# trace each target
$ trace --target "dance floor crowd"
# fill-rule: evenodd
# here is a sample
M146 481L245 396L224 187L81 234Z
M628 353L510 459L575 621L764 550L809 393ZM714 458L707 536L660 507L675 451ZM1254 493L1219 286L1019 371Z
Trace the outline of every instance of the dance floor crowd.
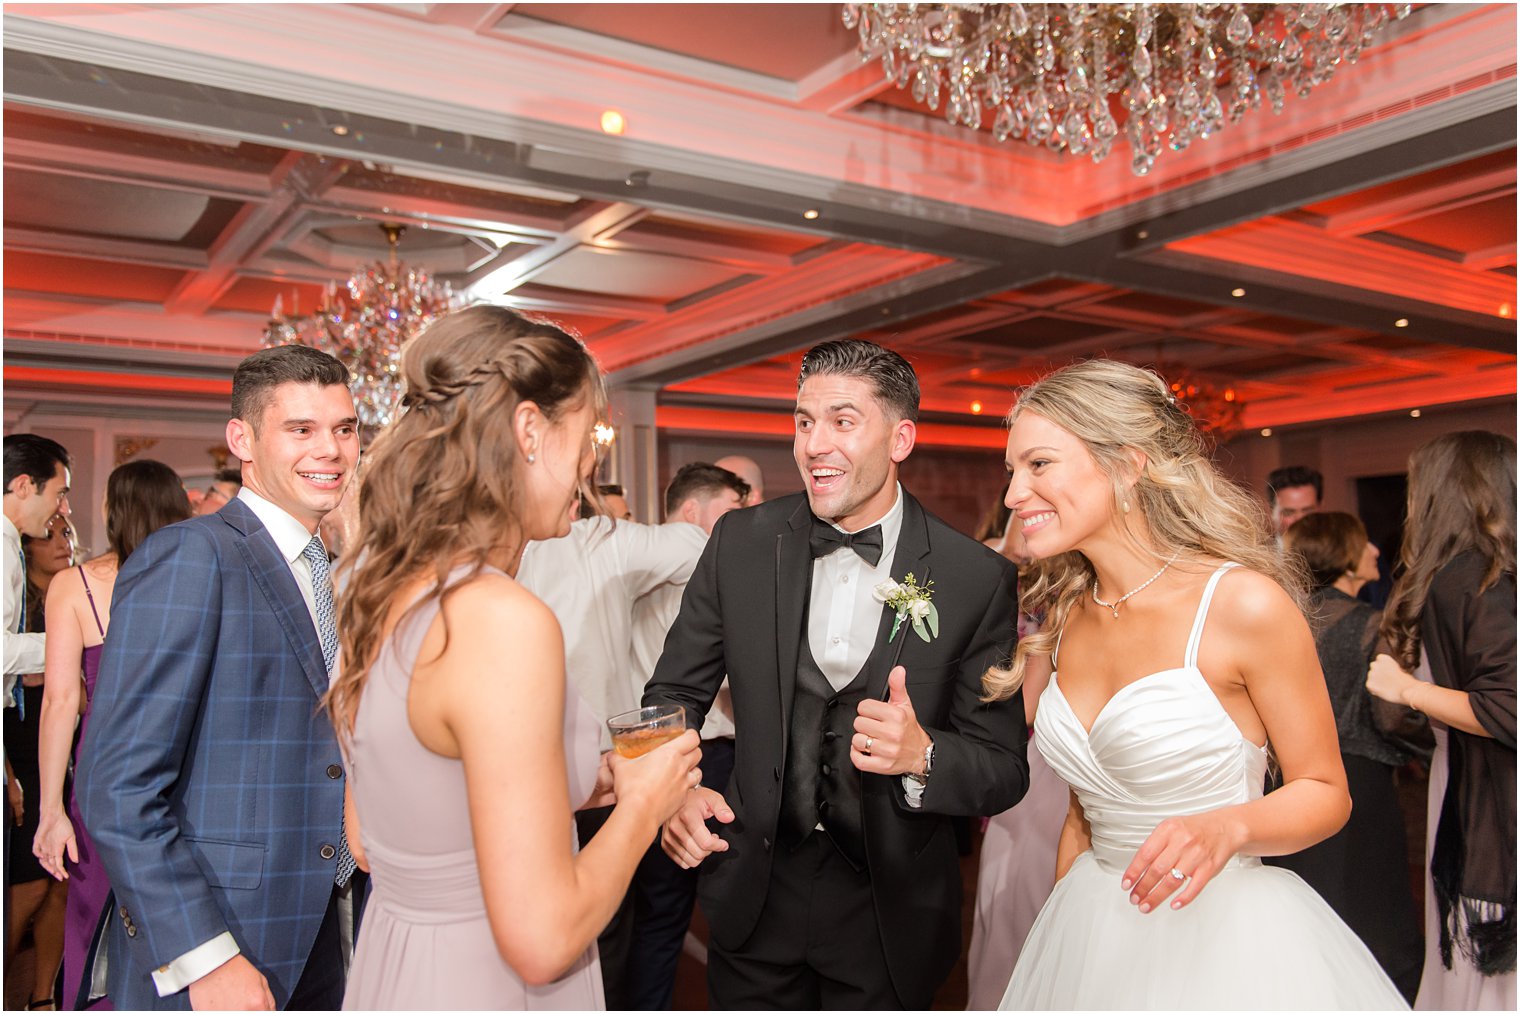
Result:
M167 464L133 459L110 472L104 502L106 552L80 561L70 514L71 453L42 433L4 436L7 958L31 938L31 1009L669 1009L699 906L709 1007L729 1009L928 1009L964 956L963 905L972 909L968 1005L973 1009L1515 1009L1515 442L1487 431L1445 433L1409 459L1407 519L1392 575L1356 515L1322 510L1323 480L1311 467L1279 468L1258 491L1225 478L1187 407L1155 372L1103 358L1072 364L1009 396L1005 487L974 538L928 511L900 476L918 437L919 380L903 356L866 340L829 341L806 352L797 380L793 453L802 492L767 498L761 468L739 455L679 467L664 490L662 524L634 523L622 487L595 484L609 404L597 364L582 343L553 324L487 305L446 314L406 346L400 414L363 449L346 366L300 344L262 349L237 367L225 440L238 466L191 493ZM1400 780L1428 769L1424 855L1408 855ZM961 898L968 831L982 833L976 896Z

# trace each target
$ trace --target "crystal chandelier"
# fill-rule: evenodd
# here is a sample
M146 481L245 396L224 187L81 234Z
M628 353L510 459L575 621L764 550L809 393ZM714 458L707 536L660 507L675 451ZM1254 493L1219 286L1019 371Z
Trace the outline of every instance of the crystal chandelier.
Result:
M370 434L391 422L402 392L399 364L401 348L435 318L453 308L454 296L449 283L435 283L426 271L399 263L396 248L406 227L388 222L380 226L389 243L389 262L376 262L358 269L347 282L347 298L341 297L331 281L324 289L321 308L309 316L286 316L278 296L264 333L263 345L302 344L331 354L348 368L359 421Z
M1178 404L1185 409L1208 440L1215 444L1225 442L1242 429L1245 404L1232 384L1199 374L1179 364L1162 360L1156 363L1153 368L1168 384Z
M1342 62L1355 63L1381 26L1408 15L1410 4L1079 3L938 4L847 3L842 13L845 26L858 30L863 61L879 56L887 79L933 109L943 106L948 122L978 128L990 110L996 139L1017 138L1102 162L1121 133L1128 136L1134 174L1146 175L1165 146L1177 151L1239 120L1265 97L1279 114L1290 89L1302 97L1332 77Z

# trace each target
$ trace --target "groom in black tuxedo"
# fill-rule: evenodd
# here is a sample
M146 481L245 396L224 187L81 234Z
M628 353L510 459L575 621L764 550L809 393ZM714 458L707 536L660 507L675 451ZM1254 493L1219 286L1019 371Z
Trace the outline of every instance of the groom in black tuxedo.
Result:
M1015 572L1005 559L931 516L897 484L898 467L914 448L919 396L917 378L902 356L865 341L828 342L807 352L799 374L794 454L807 491L724 516L714 529L645 693L644 704L680 703L692 728L699 728L726 672L731 684L737 757L727 796L699 787L663 831L663 847L683 867L702 865L699 895L712 932L708 961L710 1000L715 1009L924 1009L960 954L961 882L950 816L998 813L1019 801L1028 784L1022 698L989 705L979 701L983 671L1008 657L1015 635ZM902 584L909 574L930 591L936 617L904 615L883 602L888 579Z

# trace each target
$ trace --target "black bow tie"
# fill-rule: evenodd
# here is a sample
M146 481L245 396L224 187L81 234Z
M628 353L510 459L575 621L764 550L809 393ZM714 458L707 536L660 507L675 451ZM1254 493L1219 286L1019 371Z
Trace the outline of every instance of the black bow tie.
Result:
M855 533L847 533L824 521L815 517L810 536L810 545L812 556L817 559L826 556L841 548L850 548L866 562L874 567L879 563L883 550L882 528L879 524Z

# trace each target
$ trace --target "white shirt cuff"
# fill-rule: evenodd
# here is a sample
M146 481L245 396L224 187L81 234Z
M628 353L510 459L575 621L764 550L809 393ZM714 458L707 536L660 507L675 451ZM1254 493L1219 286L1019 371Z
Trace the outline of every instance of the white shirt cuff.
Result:
M241 952L231 932L223 932L151 973L159 997L167 997L184 989L194 982L210 973Z
M922 807L922 796L927 785L920 782L911 776L903 775L900 780L905 794L905 801L908 807L916 809Z

